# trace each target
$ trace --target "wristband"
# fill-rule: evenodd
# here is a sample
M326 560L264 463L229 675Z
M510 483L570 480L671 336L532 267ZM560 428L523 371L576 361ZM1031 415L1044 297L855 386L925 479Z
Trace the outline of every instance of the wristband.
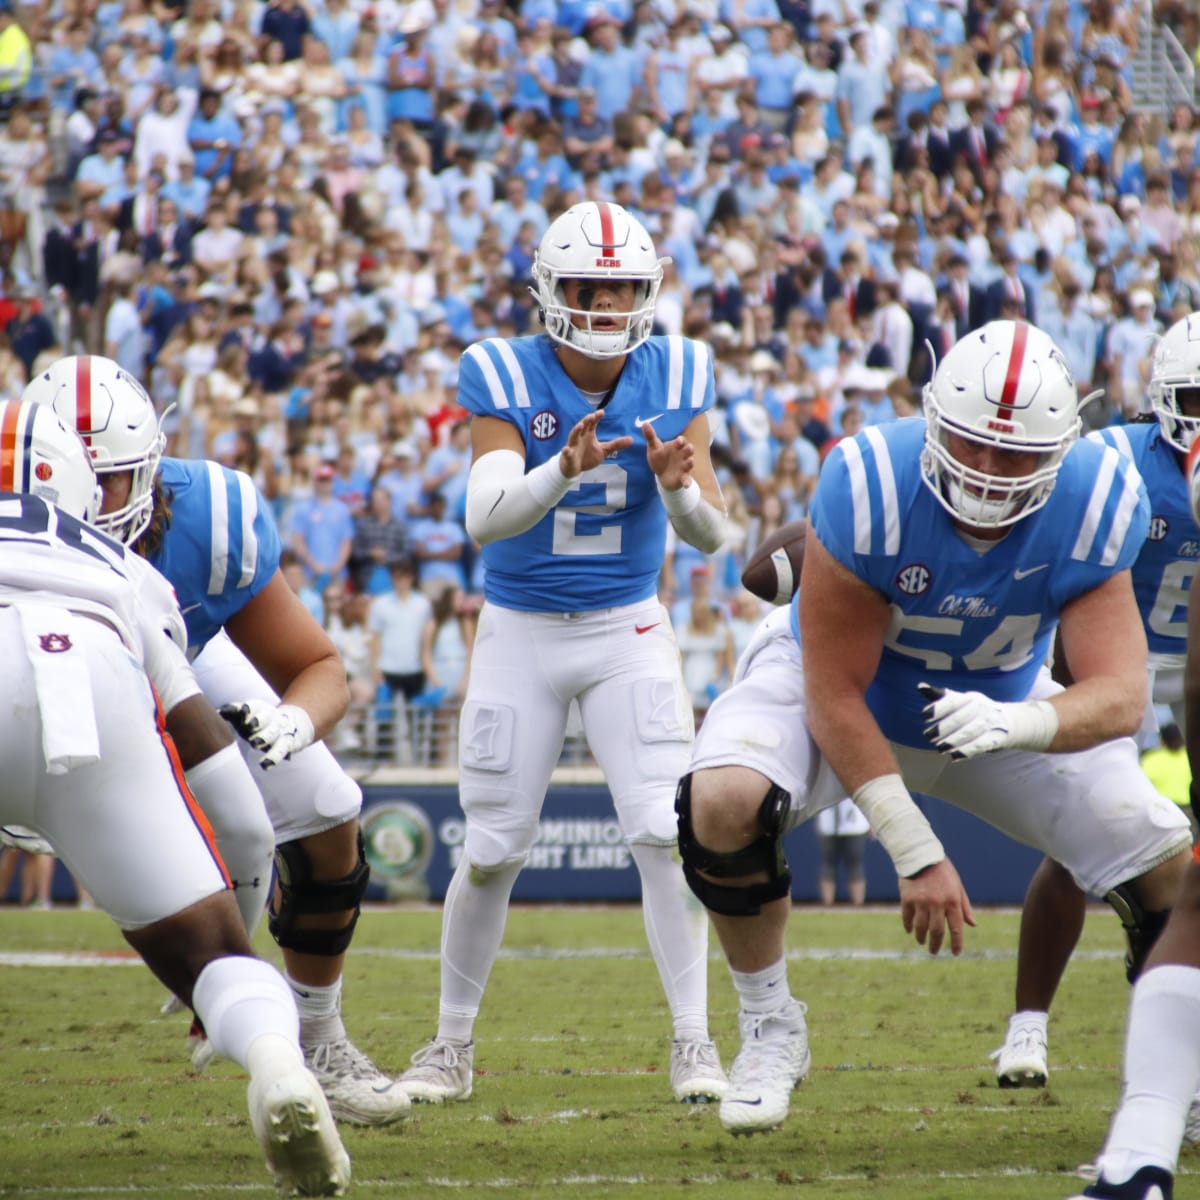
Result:
M1059 718L1056 708L1047 701L1028 701L1009 706L1011 725L1008 745L1015 748L1033 751L1046 751L1056 736L1059 726Z
M703 499L702 491L694 479L690 479L685 486L675 490L668 490L659 485L659 489L666 511L670 517L683 517L688 515L696 509Z
M875 778L860 786L851 799L868 819L879 841L891 858L898 875L909 878L946 858L944 849L925 817L915 804L901 776L896 773Z

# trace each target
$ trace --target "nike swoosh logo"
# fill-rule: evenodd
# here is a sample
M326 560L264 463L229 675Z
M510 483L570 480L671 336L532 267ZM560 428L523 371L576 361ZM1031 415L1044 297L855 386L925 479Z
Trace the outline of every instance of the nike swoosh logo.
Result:
M754 1100L741 1098L731 1098L733 1103L742 1104L748 1106L760 1106L762 1103L762 1097L757 1097L753 1099Z
M201 607L201 603L195 603L181 609L181 615L185 615L190 612L198 609Z
M375 1094L383 1094L391 1090L398 1085L396 1081L391 1081L382 1085L374 1085L372 1089Z
M646 626L641 626L635 625L635 632L640 635L644 634L657 627L662 623L660 621Z
M644 419L640 417L635 417L635 428L639 429L646 425L651 425L665 414L660 413L652 417Z
M503 499L506 493L506 489L502 489L499 496L489 511L489 517L494 513L499 504Z
M1019 581L1037 572L1047 568L1050 564L1044 563L1027 569L1014 569L1013 574L1014 580Z

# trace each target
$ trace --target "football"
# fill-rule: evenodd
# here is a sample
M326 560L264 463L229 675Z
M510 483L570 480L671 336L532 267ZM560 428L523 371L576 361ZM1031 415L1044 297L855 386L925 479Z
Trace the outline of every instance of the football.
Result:
M796 521L786 525L767 537L752 554L742 573L741 580L744 587L760 598L776 605L786 604L790 601L798 585L803 561L806 530L806 521Z

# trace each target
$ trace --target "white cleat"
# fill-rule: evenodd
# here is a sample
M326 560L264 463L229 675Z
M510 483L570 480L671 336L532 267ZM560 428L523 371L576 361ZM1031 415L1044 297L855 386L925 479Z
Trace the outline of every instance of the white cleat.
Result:
M320 1083L335 1119L349 1123L370 1126L385 1125L407 1118L411 1111L410 1099L400 1082L389 1077L379 1070L372 1061L347 1038L343 1037L303 1048L306 1064Z
M351 1171L350 1159L342 1144L328 1104L317 1080L308 1070L298 1067L265 1080L252 1078L247 1092L251 1122L272 1174L279 1197L326 1197L344 1195L350 1181Z
M1046 1086L1048 1079L1046 1032L1041 1027L1016 1024L1009 1027L1004 1045L991 1053L989 1057L996 1061L996 1075L1000 1088L1041 1088Z
M400 1077L399 1083L414 1102L439 1103L448 1100L466 1100L471 1096L473 1088L473 1041L463 1044L436 1038L411 1056L412 1065Z
M728 1089L720 1104L719 1114L722 1126L735 1136L772 1131L782 1125L788 1113L791 1091L803 1081L811 1067L804 1004L793 999L777 1013L765 1014L739 1013L742 1045L730 1071Z
M189 1030L187 1038L188 1051L193 1072L198 1074L203 1072L216 1056L215 1049L206 1034L202 1026L198 1020L194 1020Z
M713 1040L675 1040L672 1045L670 1068L670 1079L675 1099L681 1103L704 1103L720 1100L728 1089L728 1079L721 1065L717 1049Z
M1200 1145L1200 1096L1193 1098L1187 1114L1183 1138L1183 1145L1194 1146Z
M170 1015L180 1012L185 1011L187 1006L176 996L172 993L168 993L167 999L163 1001L159 1010L161 1015Z

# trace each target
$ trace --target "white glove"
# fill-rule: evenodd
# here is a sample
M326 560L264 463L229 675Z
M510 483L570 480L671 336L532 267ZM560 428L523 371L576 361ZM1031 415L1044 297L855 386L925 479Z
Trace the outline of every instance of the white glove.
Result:
M284 704L277 706L261 700L252 699L244 701L226 704L219 709L220 715L231 724L238 734L263 755L260 766L265 770L277 765L312 743L315 732L312 720L304 709L296 705Z
M1000 702L974 691L962 692L920 683L917 688L930 703L924 709L925 735L941 752L947 752L956 760L968 759L999 749L1047 750L1058 730L1058 715L1053 706L1045 701Z

